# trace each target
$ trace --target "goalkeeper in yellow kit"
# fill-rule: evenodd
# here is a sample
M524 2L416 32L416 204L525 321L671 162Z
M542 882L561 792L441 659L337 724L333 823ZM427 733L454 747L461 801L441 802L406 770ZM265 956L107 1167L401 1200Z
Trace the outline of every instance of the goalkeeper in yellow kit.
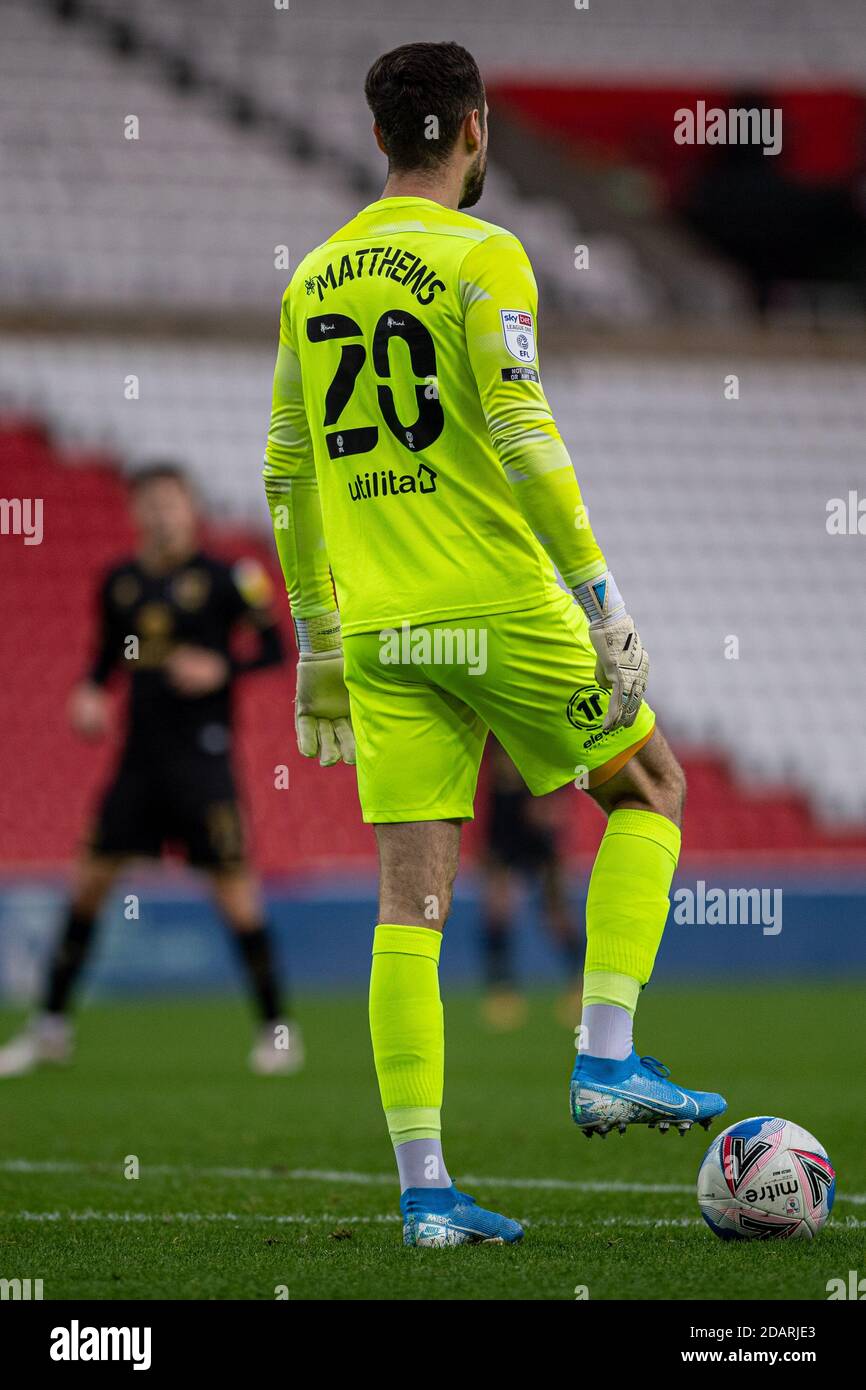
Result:
M389 172L383 195L301 261L284 296L265 471L266 488L299 646L296 723L300 751L327 764L356 761L363 818L375 825L380 859L380 897L370 987L371 1036L382 1100L398 1163L405 1243L424 1246L521 1239L519 1223L481 1208L452 1184L440 1146L445 1044L437 965L458 859L461 822L471 817L478 766L491 729L536 795L575 781L609 817L589 885L583 1017L570 1095L574 1120L587 1136L638 1123L685 1129L724 1111L722 1097L677 1087L660 1064L633 1051L632 1018L662 935L679 844L684 778L644 699L648 659L589 523L575 475L539 381L535 277L516 236L464 213L481 195L486 165L487 110L482 80L472 56L456 44L417 43L384 54L368 72L365 90Z

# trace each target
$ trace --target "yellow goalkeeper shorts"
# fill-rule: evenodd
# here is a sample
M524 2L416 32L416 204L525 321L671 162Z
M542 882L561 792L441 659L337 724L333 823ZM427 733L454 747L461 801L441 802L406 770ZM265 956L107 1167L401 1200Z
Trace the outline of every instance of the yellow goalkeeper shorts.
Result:
M604 733L602 726L610 695L595 680L595 657L585 615L569 594L562 593L534 609L350 635L344 638L345 675L356 742L359 796L365 821L378 823L471 818L479 768L488 731L492 731L519 770L532 794L541 795L569 783L590 789L611 778L652 735L656 716L644 702L632 727Z

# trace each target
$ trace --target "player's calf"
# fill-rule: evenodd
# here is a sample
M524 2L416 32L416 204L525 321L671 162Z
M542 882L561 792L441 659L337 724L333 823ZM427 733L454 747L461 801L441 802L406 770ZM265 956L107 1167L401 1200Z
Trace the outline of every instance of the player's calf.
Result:
M718 1093L690 1091L668 1080L668 1070L652 1058L640 1058L633 1048L632 1022L641 989L649 981L668 913L670 886L680 851L680 825L685 794L685 775L659 730L616 775L590 793L609 817L593 870L587 901L587 951L578 1056L571 1079L570 1100L574 1121L587 1136L634 1124L656 1125L664 1132L673 1124L683 1133L695 1123L707 1124L727 1106Z
M523 1237L518 1223L484 1209L454 1188L442 1154L441 1127L444 1069L444 1025L438 978L438 963L459 854L460 823L454 820L376 825L380 857L380 918L374 937L369 1006L372 1044L381 1097L398 1168L406 1245L441 1246L480 1242L511 1243Z

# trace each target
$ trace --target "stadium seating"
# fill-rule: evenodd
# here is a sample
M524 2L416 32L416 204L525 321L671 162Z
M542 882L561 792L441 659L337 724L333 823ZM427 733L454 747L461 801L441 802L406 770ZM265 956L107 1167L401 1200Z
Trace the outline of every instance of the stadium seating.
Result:
M554 0L532 0L532 23L528 26L525 0L497 0L495 25L479 10L472 14L460 0L438 0L433 20L428 0L401 0L399 22L385 4L368 4L361 13L346 0L320 0L313 6L263 6L252 10L227 0L149 0L142 19L150 35L193 50L233 81L247 80L256 54L269 89L278 88L283 102L315 101L372 60L375 54L402 42L446 37L454 21L486 71L496 74L523 71L613 76L636 73L650 80L680 71L735 78L751 82L812 72L819 61L821 73L860 80L866 47L860 0L835 0L832 25L820 24L811 0L774 0L758 8L749 0L654 0L652 24L647 23L646 0L611 0L584 8ZM96 9L121 18L129 13L123 0L96 0Z
M678 366L611 361L553 366L545 379L602 539L652 655L652 700L675 742L717 752L690 762L689 842L704 849L857 847L852 838L814 837L805 802L830 826L855 826L866 819L866 739L859 708L865 662L857 640L863 610L862 537L827 534L826 501L856 488L855 444L863 429L864 371L830 366L753 367L743 375L739 402L723 400L724 363ZM100 413L112 426L115 451L143 458L142 448L188 460L220 520L255 523L245 545L270 558L258 480L271 356L212 349L161 354L151 346L141 368L148 390L138 403L105 392L111 364L125 361L121 346L102 345L100 354L61 354L55 343L0 340L0 392L46 406L67 449L81 447L86 420ZM37 759L44 729L60 734L60 706L81 659L90 586L126 536L115 477L59 461L27 433L4 443L6 495L27 496L50 480L52 503L46 502L46 544L28 550L28 574L14 566L14 550L4 541L4 575L22 602L6 640L22 664L24 687L14 699L18 719L40 712L35 732L24 743ZM274 867L316 860L320 812L350 860L371 850L347 810L344 774L320 778L290 750L284 676L250 680L245 700L271 692L252 720L261 801L253 794L265 862ZM310 802L300 827L272 789L272 768L287 757ZM590 807L574 823L583 848L598 830ZM76 778L64 774L65 806L80 806ZM46 677L43 633L58 656ZM844 652L838 650L838 631L853 634ZM28 832L29 845L44 845L43 837ZM46 588L31 588L31 571Z
M13 572L9 540L3 538L3 572L19 602L5 635L25 683L11 692L13 721L39 711L38 729L61 738L58 710L82 654L62 631L68 603L84 613L93 576L116 546L122 503L115 476L82 463L96 450L131 467L154 457L180 458L196 476L213 519L223 528L251 528L251 543L271 554L260 474L276 338L276 310L289 272L274 265L274 248L288 243L290 265L357 208L353 166L381 177L359 79L374 54L398 41L431 36L429 5L405 0L399 26L374 3L363 13L334 0L303 8L241 7L230 0L151 0L135 9L138 50L120 42L132 23L122 0L52 6L6 0L0 61L0 299L6 312L65 312L64 333L0 332L0 410L45 424L63 457L31 430L7 435L3 487L7 497L37 472L56 489L47 542ZM545 383L604 545L652 655L652 701L680 745L715 749L740 786L753 792L732 826L733 782L711 759L696 761L689 829L704 847L809 847L807 803L827 826L854 826L866 820L866 739L861 714L862 537L827 534L826 503L862 486L859 459L866 420L866 368L817 359L779 361L738 353L725 357L545 356ZM786 0L784 26L743 0L720 7L697 0L659 0L649 27L640 0L623 0L583 12L550 0L538 0L530 31L518 0L501 0L497 24L470 21L455 0L441 0L434 37L446 34L453 15L493 81L520 80L529 71L553 82L564 67L575 81L695 74L723 82L808 79L815 49L812 5ZM518 228L545 282L544 308L581 308L615 323L644 318L652 297L622 241L594 239L592 288L570 269L575 227L558 205L519 197L506 175L493 167L483 215ZM859 82L866 37L856 0L839 0L833 26L821 29L821 76ZM159 336L101 328L100 313L192 311L225 315L223 337ZM12 833L53 859L79 808L78 754L56 752L71 816L62 834L31 825L48 801L9 823ZM307 861L315 854L313 831L257 810L268 864ZM231 95L243 93L311 140L275 144L273 124L244 125L227 119ZM285 746L284 678L262 676L247 693L282 682L267 758ZM233 332L238 317L249 310L274 317L273 339ZM166 57L184 57L203 80L184 89L166 82ZM345 859L370 849L337 814ZM60 653L47 676L39 645L25 639L37 627ZM310 789L327 807L342 772ZM29 617L31 575L38 577L39 617ZM124 120L139 117L141 140L124 140ZM736 371L740 399L725 399L725 378Z
M344 0L304 7L240 6L229 0L150 0L132 11L122 0L93 0L86 5L5 0L0 61L0 160L4 194L0 209L0 291L6 304L59 303L77 306L272 311L288 276L275 265L276 248L287 246L290 266L340 224L381 185L382 162L371 138L360 78L374 55L397 42L431 36L429 5L416 0L401 6L400 21L374 6L362 15ZM564 72L571 83L660 81L688 73L690 81L808 82L815 54L813 9L804 0L786 4L784 26L743 0L725 6L660 0L648 26L640 0L624 0L583 12L553 0L538 0L528 29L523 6L509 0L497 6L497 25L469 18L457 0L444 0L436 9L437 28L459 17L462 37L474 48L494 92L534 77L554 84ZM644 322L672 297L667 271L614 226L592 225L593 276L574 274L574 247L587 237L556 196L527 196L497 162L494 148L482 215L519 230L553 306L609 322ZM866 30L855 0L839 0L832 27L822 27L820 82L859 81L866 48ZM124 122L137 116L140 139L125 139ZM703 278L718 278L705 257L701 260ZM713 293L731 307L726 289L718 282ZM682 264L694 254L680 241Z
M3 200L0 218L0 291L6 303L59 302L94 308L133 304L276 308L288 277L285 268L275 269L275 248L288 243L292 259L321 240L351 212L350 194L315 180L298 161L278 156L235 131L212 110L165 89L131 65L120 63L72 25L63 28L31 7L4 6L4 41L0 51L0 93ZM125 139L124 123L130 114L140 121L140 139ZM56 43L63 41L63 69L56 69Z
M385 168L373 142L361 87L363 68L356 66L350 89L341 83L328 91L327 112L319 110L322 68L278 26L286 15L265 11L276 46L260 51L253 66L231 44L232 9L140 7L135 24L195 61L201 36L208 35L206 75L232 83L278 118L302 117L312 140L326 115L324 139L304 157L292 152L286 132L275 132L272 122L245 129L229 120L230 94L206 85L184 92L167 88L164 73L143 52L140 62L111 53L90 24L59 24L45 8L10 0L4 8L4 41L0 51L0 156L4 195L0 209L0 293L7 304L59 303L95 310L127 306L275 311L291 270L275 265L276 249L287 246L289 268L356 212L360 196L351 171L366 168L365 202L378 196ZM592 287L573 272L573 247L580 238L567 213L553 200L533 200L517 195L508 176L493 163L489 174L483 215L493 222L518 223L540 277L566 306L583 304L594 314L646 316L649 302L626 246L600 238ZM127 117L138 117L139 139L125 138ZM57 70L56 49L63 42L63 71Z
M12 336L0 338L0 399L48 422L64 442L97 444L132 464L161 456L182 459L198 478L209 507L218 518L268 523L259 477L268 423L277 326L272 346L260 349L174 342L167 346L133 339L97 338L85 343L38 337ZM138 379L139 399L127 399L124 380L132 375Z

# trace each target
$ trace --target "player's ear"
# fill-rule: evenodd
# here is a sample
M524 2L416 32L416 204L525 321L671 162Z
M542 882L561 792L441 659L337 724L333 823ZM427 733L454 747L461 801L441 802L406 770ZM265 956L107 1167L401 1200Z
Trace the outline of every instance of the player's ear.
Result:
M467 150L473 152L481 148L483 136L482 118L477 108L468 114L464 122L464 136Z
M387 151L383 141L380 128L377 122L374 121L372 128L375 139L379 149L382 153L387 155Z

